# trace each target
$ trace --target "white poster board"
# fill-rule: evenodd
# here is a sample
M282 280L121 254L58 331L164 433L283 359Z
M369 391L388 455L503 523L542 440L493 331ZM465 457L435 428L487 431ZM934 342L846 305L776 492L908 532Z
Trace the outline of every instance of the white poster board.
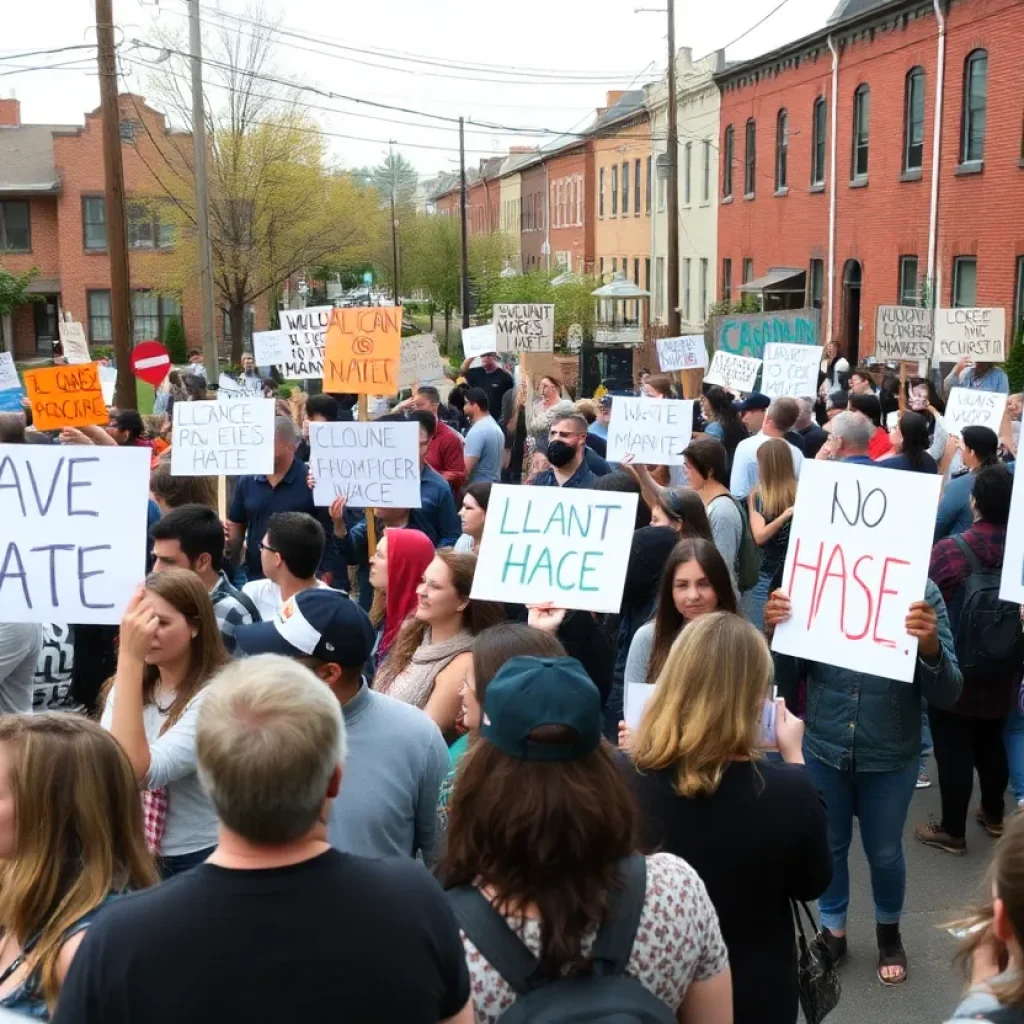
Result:
M230 375L221 373L218 381L217 396L218 401L232 401L249 398L263 398L262 380L258 378L234 377Z
M301 309L283 310L279 312L280 327L288 339L290 350L289 356L281 366L281 374L286 380L322 379L324 375L324 356L326 331L333 306L319 306Z
M405 508L420 508L419 424L412 422L348 422L316 423L309 424L310 470L315 480L313 495L315 506L330 506L337 497L345 496L350 507Z
M115 367L107 366L99 366L98 373L104 403L109 407L114 405L117 371Z
M1002 600L1017 604L1024 604L1024 471L1018 473L1015 470L1009 519L1006 534L1000 590L999 596Z
M954 387L950 392L943 421L947 433L960 438L964 428L970 426L984 426L990 428L998 437L1008 397L1006 394L975 390L970 388Z
M936 309L935 314L935 344L934 353L936 361L956 363L963 359L981 363L1002 363L1005 358L1005 310L1001 308L959 308L955 309Z
M97 624L118 624L126 604L145 575L147 518L151 450L128 447L71 447L28 445L0 445L0 520L5 525L0 546L0 622L63 622Z
M24 393L13 358L12 354L8 352L0 352L0 412L21 412Z
M893 306L879 306L876 313L875 334L875 357L879 362L896 361L924 361L926 366L931 357L934 344L933 339L932 310L927 308L897 305Z
M234 475L269 474L273 472L275 400L261 398L247 398L230 401L177 402L173 405L171 476Z
M491 323L471 328L463 328L461 332L461 339L465 357L470 358L476 357L497 351L496 331L495 325Z
M704 335L691 335L671 338L660 338L655 340L660 370L664 372L675 372L694 369L705 369L708 364Z
M802 469L787 552L783 588L791 596L792 618L775 629L773 651L910 683L914 679L917 657L917 640L906 633L904 623L911 603L924 597L932 544L931 526L937 510L941 481L940 476L887 470L874 466L806 460Z
M401 339L399 376L398 383L400 388L408 387L444 376L444 364L441 358L435 336L430 334L425 334Z
M738 355L719 350L715 352L711 365L704 378L705 383L718 385L738 393L749 393L753 391L762 360Z
M772 397L816 397L818 388L818 377L823 347L794 344L769 342L765 347L761 392Z
M553 352L554 320L554 304L525 304L494 304L493 309L493 320L498 352Z
M281 330L271 331L253 332L253 353L257 366L261 367L268 366L282 367L291 360L292 352L292 346L288 334Z
M607 460L618 464L626 454L633 454L636 464L677 466L685 464L682 452L691 440L694 402L690 400L680 400L614 396L607 440Z
M653 696L657 685L646 683L626 683L624 697L624 720L627 727L634 732L639 726L642 717L647 705Z
M92 362L83 325L77 322L70 322L59 320L58 325L59 338L63 349L64 357L69 364L83 364Z
M526 604L552 602L556 607L614 613L619 612L635 521L638 495L556 487L515 486L493 484L471 596L476 599Z

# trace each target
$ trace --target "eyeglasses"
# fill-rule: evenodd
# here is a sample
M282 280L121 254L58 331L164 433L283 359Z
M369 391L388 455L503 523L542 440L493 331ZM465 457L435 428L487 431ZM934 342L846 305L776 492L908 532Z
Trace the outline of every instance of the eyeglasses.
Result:
M259 545L260 550L272 553L279 553L278 549L276 549L261 541Z

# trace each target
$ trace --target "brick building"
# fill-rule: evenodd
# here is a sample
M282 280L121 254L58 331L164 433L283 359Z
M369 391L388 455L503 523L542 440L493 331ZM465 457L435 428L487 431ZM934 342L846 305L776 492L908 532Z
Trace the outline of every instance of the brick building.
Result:
M593 145L589 139L567 139L559 137L544 158L547 181L548 231L546 239L550 255L549 268L578 273L592 273L594 265L594 218L591 210L593 195Z
M935 301L940 306L1002 306L1017 324L1024 310L1024 223L1016 212L1024 195L1021 124L1024 71L1017 52L1024 23L1024 6L1012 0L939 0L939 17L931 0L842 0L825 29L756 59L730 66L716 77L721 93L718 272L720 294L736 296L743 283L753 283L768 309L807 304L821 308L823 336L836 339L851 360L873 353L875 311L878 305Z

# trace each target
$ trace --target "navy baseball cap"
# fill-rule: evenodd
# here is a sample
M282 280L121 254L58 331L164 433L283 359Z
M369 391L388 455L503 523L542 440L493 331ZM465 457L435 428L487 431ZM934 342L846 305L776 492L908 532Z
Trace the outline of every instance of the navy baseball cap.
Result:
M735 406L738 412L742 412L758 410L767 410L771 403L770 396L755 392L747 396L747 398L739 402Z
M510 757L530 762L570 761L584 758L599 747L602 737L602 714L600 693L578 660L569 657L549 658L519 656L508 660L490 682L485 693L480 735ZM565 726L575 733L570 741L559 744L530 742L530 731L545 725Z
M610 394L605 394L607 395L602 396L599 403L602 408L611 408L613 399Z
M375 631L367 615L359 605L342 592L328 588L311 588L300 592L285 602L273 620L238 627L234 635L238 650L245 655L278 654L290 657L310 657L345 667L355 667L364 664L370 656L375 640Z

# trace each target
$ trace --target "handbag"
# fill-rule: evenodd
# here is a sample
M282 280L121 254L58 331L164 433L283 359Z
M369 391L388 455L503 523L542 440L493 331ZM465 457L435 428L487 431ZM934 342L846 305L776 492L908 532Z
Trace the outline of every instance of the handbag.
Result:
M841 993L841 985L837 967L815 923L813 913L804 901L790 900L797 929L797 959L799 1000L807 1024L819 1024L838 1004ZM801 909L811 924L812 938L808 941L801 914Z

